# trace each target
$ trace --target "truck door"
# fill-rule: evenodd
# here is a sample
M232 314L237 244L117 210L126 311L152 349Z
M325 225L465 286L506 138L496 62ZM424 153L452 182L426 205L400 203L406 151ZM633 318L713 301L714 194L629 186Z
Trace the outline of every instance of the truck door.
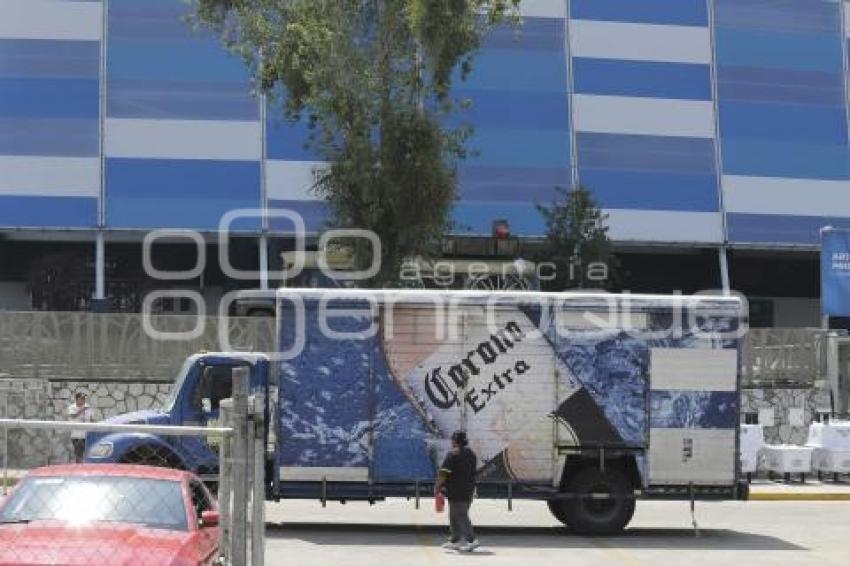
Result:
M222 400L232 397L233 387L233 369L238 366L228 365L210 365L201 361L197 380L186 405L183 409L183 424L191 426L215 426L219 424L220 414L220 404ZM196 467L206 467L211 470L217 466L218 456L218 445L205 438L193 436L188 436L179 439L184 449L196 463Z

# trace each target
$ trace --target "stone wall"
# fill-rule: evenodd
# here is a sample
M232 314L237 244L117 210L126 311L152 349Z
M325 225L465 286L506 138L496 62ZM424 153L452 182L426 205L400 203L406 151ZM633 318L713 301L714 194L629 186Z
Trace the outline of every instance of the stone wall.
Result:
M817 411L828 411L830 406L829 393L823 390L810 388L782 389L766 388L762 389L746 389L742 390L741 407L742 414L751 413L760 416L759 422L763 427L766 444L806 444L809 426L815 420ZM772 426L763 418L772 416L773 420Z
M124 381L112 382L56 381L38 379L22 379L0 378L0 417L48 420L65 420L67 407L72 403L74 392L81 391L87 393L96 421L132 411L164 406L173 384L156 382L134 383ZM9 430L8 435L8 466L13 469L27 469L49 464L65 463L71 461L71 445L69 433L41 431ZM5 463L7 439L0 435L0 467Z

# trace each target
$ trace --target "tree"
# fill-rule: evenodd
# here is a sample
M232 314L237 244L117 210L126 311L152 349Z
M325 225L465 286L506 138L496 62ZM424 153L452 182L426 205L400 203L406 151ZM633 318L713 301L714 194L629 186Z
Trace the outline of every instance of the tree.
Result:
M313 191L329 203L335 227L369 229L381 239L381 271L371 284L378 285L395 282L403 259L417 255L429 255L447 229L451 207L456 198L456 162L464 157L469 128L446 126L446 116L464 105L451 97L452 83L470 72L474 55L490 27L518 19L518 0L195 0L197 20L218 30L226 45L242 56L251 71L257 89L280 99L285 117L293 121L305 119L311 132L306 144L330 165L318 175ZM359 240L353 251L360 267L371 263L370 246Z
M580 186L571 190L557 188L558 197L549 207L536 205L546 224L546 236L538 258L542 262L551 262L554 266L552 279L540 282L544 289L556 291L574 288L606 288L616 281L618 264L614 255L606 223L608 216L601 211L590 192L585 188ZM547 275L549 270L544 270L542 275Z

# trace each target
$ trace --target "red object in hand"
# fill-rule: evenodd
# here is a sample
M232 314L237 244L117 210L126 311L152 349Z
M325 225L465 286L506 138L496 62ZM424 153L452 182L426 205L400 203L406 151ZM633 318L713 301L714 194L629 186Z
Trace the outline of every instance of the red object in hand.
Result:
M445 508L445 497L442 492L435 493L435 509L437 513L442 513Z

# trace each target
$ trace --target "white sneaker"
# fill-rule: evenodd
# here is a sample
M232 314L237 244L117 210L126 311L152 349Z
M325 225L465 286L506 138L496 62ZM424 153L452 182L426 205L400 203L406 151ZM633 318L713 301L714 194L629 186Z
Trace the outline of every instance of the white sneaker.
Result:
M458 550L465 552L472 552L481 545L477 538L472 541L463 543Z
M447 541L441 545L443 549L452 550L460 550L462 543L458 542L455 542Z

